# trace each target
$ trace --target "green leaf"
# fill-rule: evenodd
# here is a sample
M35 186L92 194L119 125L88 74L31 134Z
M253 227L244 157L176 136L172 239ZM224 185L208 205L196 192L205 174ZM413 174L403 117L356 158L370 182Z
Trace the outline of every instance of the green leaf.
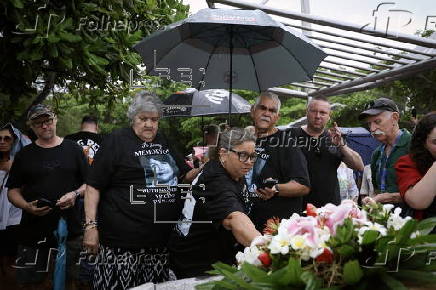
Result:
M72 43L81 41L82 39L79 35L73 34L72 33L63 31L59 33L60 38L64 40Z
M301 266L301 261L297 259L291 257L288 264L287 269L287 274L289 282L288 284L298 286L303 284L303 282L301 279L301 275L303 271L302 267Z
M103 58L91 53L89 53L90 59L94 64L99 65L105 65L109 64L109 61L107 59Z
M344 244L348 243L351 239L353 235L353 226L352 221L348 218L346 219L345 219L343 224L337 227L336 232L336 238L339 242Z
M367 245L375 242L378 236L379 236L379 232L374 230L366 230L363 236L362 243L360 244L365 245Z
M241 271L254 282L268 282L271 280L265 271L255 266L248 263L244 263L241 267Z
M346 259L353 255L355 252L355 248L349 245L343 245L339 247L334 250L341 255L344 259Z
M243 287L243 289L255 289L254 287L247 282L242 278L235 274L237 274L238 273L233 273L229 271L225 270L223 270L222 273L225 277L232 281L233 281L239 285L241 287ZM237 289L236 287L233 289Z
M343 276L345 283L349 285L355 284L360 281L360 280L363 276L363 272L357 260L352 260L344 264Z
M50 56L54 58L58 57L58 51L56 46L54 45L49 45L48 49L49 53Z
M433 218L429 218L422 220L417 224L416 229L421 231L424 230L433 229L436 225L436 217L431 217Z
M396 237L396 243L398 243L400 245L406 244L408 240L409 240L412 233L416 230L417 222L416 220L412 219L410 220L408 220L404 226L403 226L397 234Z
M51 32L48 36L48 38L47 38L49 43L58 43L60 40L61 39L52 33Z
M234 267L227 264L220 262L218 262L212 265L213 268L221 273L222 273L223 270L225 270L232 273L236 273L238 270Z
M220 280L222 281L216 281L215 284L222 287L222 288L227 289L236 289L234 290L238 289L237 285L236 285L224 280Z
M69 69L72 69L72 62L71 58L66 59L62 58L59 58L59 60L63 65Z
M399 290L408 290L401 282L392 277L385 273L381 275L381 278L385 284L390 288L388 289Z
M23 9L24 7L24 6L21 0L11 0L12 4L17 8L19 9Z
M314 273L306 271L302 273L301 278L305 283L306 285L305 290L316 290L320 289L322 285L322 281L314 275Z
M411 270L399 270L401 271L392 274L395 278L400 279L404 281L412 281L418 285L433 283L436 283L436 276L434 273Z
M408 240L407 245L412 245L429 244L435 244L434 247L435 251L436 249L436 236L435 234L431 234L429 235L425 235L419 236L415 238Z

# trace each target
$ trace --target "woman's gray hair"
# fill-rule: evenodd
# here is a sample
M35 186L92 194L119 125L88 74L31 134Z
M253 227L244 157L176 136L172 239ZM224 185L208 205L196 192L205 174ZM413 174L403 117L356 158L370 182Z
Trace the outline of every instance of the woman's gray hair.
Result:
M234 127L236 128L231 128L226 130L226 131L220 133L218 144L218 148L216 149L222 149L220 148L228 149L226 150L232 149L236 146L243 144L245 142L256 142L256 138L254 134L249 130L241 128L238 128ZM218 154L219 150L217 150Z
M127 117L132 121L136 115L142 112L157 112L161 117L162 113L162 108L163 104L159 97L153 93L144 90L137 92L134 98L128 109L127 113Z

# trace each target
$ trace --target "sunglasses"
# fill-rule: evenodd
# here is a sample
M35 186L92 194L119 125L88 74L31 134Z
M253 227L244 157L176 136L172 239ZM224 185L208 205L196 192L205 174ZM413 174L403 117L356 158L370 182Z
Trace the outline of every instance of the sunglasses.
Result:
M12 141L13 138L10 136L0 136L0 142L8 142Z
M246 162L249 158L251 162L255 162L257 160L258 156L259 155L255 152L251 154L248 153L244 151L238 151L231 149L228 150L235 153L236 153L240 162Z
M41 128L44 124L47 125L51 125L53 124L53 120L55 119L51 118L46 120L36 122L32 122L32 126L39 128Z

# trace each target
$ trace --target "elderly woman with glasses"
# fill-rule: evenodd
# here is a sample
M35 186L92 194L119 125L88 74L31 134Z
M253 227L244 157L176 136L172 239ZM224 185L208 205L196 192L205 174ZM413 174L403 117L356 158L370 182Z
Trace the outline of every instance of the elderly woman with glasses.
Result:
M217 158L206 163L202 171L193 183L193 195L187 195L182 213L182 218L177 225L170 240L170 254L171 266L178 278L183 278L204 275L206 270L210 270L212 264L219 261L231 264L235 262L235 256L240 246L248 246L255 237L260 235L248 216L251 206L244 176L249 172L257 158L255 150L255 137L248 130L234 128L220 134L216 154Z
M171 223L159 223L155 221L177 220L181 207L177 206L176 188L178 181L191 182L199 170L189 168L185 163L183 157L176 152L162 134L158 132L158 127L162 102L154 95L141 90L136 96L127 113L132 125L114 132L107 137L96 155L88 177L85 198L85 222L84 245L88 252L97 254L93 282L94 289L125 289L149 282L157 283L169 280L168 252L166 247L171 229Z

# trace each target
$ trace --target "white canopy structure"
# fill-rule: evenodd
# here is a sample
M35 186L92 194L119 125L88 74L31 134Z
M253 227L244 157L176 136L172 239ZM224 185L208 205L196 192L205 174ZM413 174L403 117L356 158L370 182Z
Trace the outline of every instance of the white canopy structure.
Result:
M246 9L259 9L269 14L283 17L293 21L293 24L285 22L283 23L297 29L301 29L309 38L326 52L328 56L320 65L312 81L291 83L292 86L303 90L294 90L283 88L271 88L270 90L280 95L307 99L308 96L333 96L370 89L422 72L436 68L436 39L432 37L427 38L401 33L391 32L373 29L369 27L334 20L323 17L272 8L261 4L255 4L237 0L207 0L209 7L213 9L216 2L237 8ZM312 25L295 24L299 21Z

